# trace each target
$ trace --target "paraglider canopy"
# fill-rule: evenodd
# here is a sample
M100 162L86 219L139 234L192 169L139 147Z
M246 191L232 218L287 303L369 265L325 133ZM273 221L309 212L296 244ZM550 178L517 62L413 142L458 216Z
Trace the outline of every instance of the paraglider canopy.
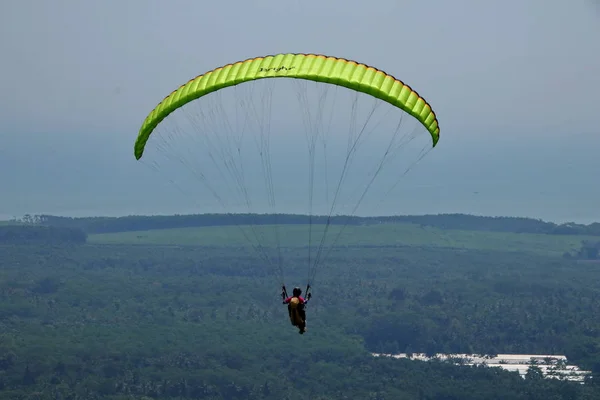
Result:
M191 80L170 94L148 115L140 129L135 145L135 159L141 159L147 141L154 128L173 111L189 102L215 91L242 83L259 79L283 77L309 80L337 85L368 94L391 104L405 111L419 120L431 134L434 148L438 141L440 131L436 116L429 104L407 85L390 75L371 66L340 58L313 54L298 54L289 53L270 56L254 58L217 68Z

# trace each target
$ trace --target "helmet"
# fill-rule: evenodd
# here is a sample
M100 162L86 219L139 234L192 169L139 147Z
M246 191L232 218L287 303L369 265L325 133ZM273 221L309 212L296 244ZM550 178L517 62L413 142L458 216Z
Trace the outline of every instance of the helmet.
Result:
M301 288L297 287L296 286L293 290L293 296L299 296L303 293L302 292Z

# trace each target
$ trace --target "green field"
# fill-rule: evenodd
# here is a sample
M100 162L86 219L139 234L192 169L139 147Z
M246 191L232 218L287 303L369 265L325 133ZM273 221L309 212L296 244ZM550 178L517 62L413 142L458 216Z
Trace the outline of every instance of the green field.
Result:
M383 224L367 226L346 226L335 245L342 246L428 246L452 248L530 252L551 255L561 255L565 252L579 249L582 240L591 239L587 236L508 233L475 231L445 230L410 224ZM253 238L254 232L248 227L229 226L231 227L210 227L155 230L89 235L88 242L96 244L118 244L204 246L246 246L248 242L242 232L242 228L249 238ZM274 226L254 227L256 234L262 236L261 245L276 244L274 232L279 231L281 247L302 247L308 243L308 225L279 225L276 230ZM331 226L328 232L326 246L330 246L340 230L340 226ZM318 243L322 235L322 227L313 227L313 245Z

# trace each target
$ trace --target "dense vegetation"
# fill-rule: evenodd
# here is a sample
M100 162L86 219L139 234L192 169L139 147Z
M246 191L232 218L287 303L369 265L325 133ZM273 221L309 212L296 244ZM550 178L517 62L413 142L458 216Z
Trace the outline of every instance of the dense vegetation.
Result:
M66 244L70 243L77 244L81 244L86 243L87 237L86 233L80 229L76 228L69 228L50 226L42 226L38 225L34 226L20 225L0 225L0 244L38 244L42 245L57 244Z
M441 233L416 225L391 228L384 225L351 228L320 269L308 315L308 333L301 336L291 327L279 298L276 277L253 253L237 244L234 249L221 239L224 228L181 229L95 235L87 225L64 225L64 235L41 240L40 226L19 227L20 239L0 244L0 399L306 399L600 399L600 385L593 378L584 385L543 379L522 379L515 373L480 367L459 367L447 364L373 358L369 352L449 352L566 354L571 361L600 374L600 286L600 264L576 262L560 256L574 244L568 237L501 233L467 235L461 231ZM291 227L285 247L285 275L290 285L306 282L306 251ZM87 232L87 243L71 239L67 232ZM186 237L203 238L186 242ZM18 228L3 226L8 232Z

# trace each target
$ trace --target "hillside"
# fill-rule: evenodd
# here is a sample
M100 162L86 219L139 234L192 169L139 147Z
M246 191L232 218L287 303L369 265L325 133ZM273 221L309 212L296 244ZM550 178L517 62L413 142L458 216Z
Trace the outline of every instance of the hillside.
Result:
M341 399L345 398L416 399L592 399L600 397L595 377L582 385L570 382L523 380L518 374L481 367L459 367L440 362L429 364L400 360L373 359L370 353L499 353L566 354L571 362L600 373L599 323L589 316L600 313L599 269L596 264L580 264L562 257L560 253L583 238L579 236L448 230L400 223L348 226L326 260L319 265L308 310L308 333L301 336L290 325L278 295L281 283L272 269L246 246L237 226L169 229L87 235L87 243L64 242L0 244L0 325L3 339L0 348L0 399L55 398L124 400L147 397L165 399ZM305 284L307 273L306 225L282 226L283 270L288 287Z

